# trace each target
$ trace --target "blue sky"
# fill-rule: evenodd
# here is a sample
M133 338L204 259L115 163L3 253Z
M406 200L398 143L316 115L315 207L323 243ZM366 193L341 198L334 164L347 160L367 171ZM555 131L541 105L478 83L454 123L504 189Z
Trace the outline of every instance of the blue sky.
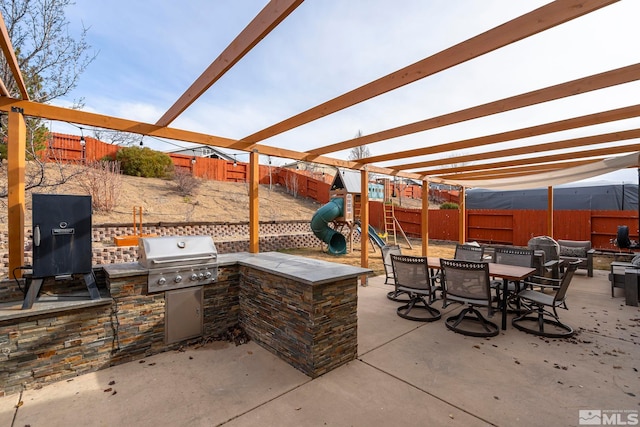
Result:
M233 138L241 138L426 57L547 3L539 0L404 0L396 2L377 0L307 0L170 126ZM379 97L264 141L268 144L302 151L352 138L360 131L367 134L639 62L640 0L623 1ZM89 41L99 55L82 77L78 86L68 98L53 103L68 106L73 99L84 98L86 111L155 123L187 88L266 4L264 0L107 1L79 0L66 11L74 32L82 24L89 28ZM640 99L640 82L621 86L369 145L373 155L505 131L634 104ZM640 119L522 140L518 145L551 141L639 127ZM605 178L637 182L637 170L627 170ZM53 124L53 131L69 131L63 124ZM171 149L170 145L147 141L160 149ZM349 152L338 152L334 157L346 158ZM457 154L474 154L472 149Z

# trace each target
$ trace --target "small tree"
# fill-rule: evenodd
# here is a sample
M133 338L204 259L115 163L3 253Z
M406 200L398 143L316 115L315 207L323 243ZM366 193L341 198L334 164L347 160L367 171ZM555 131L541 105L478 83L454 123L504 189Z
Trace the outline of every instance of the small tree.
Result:
M351 149L349 156L349 160L357 160L369 157L371 156L369 148L365 145L361 145L355 147ZM359 129L356 135L356 138L360 138L362 135L362 133Z
M297 173L289 171L286 172L285 179L285 185L287 192L295 198L297 197L299 189L299 177Z

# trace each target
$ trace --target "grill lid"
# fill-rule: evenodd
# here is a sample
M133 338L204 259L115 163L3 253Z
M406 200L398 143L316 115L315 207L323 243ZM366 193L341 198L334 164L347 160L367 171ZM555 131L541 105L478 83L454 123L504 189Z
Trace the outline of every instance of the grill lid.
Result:
M146 268L151 269L184 265L196 265L216 262L217 258L217 251L214 242L210 236L163 236L161 237L149 237L139 238L139 263Z

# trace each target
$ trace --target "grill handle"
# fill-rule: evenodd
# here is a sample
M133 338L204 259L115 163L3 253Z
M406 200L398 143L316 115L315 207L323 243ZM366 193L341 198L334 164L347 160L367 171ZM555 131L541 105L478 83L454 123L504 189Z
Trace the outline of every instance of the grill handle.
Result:
M217 258L213 255L210 255L202 257L182 258L177 260L174 258L175 259L165 260L151 260L151 263L156 264L163 264L170 263L178 261L195 261L204 260L215 259Z
M34 227L33 234L34 246L40 246L41 240L41 234L39 225L37 225Z

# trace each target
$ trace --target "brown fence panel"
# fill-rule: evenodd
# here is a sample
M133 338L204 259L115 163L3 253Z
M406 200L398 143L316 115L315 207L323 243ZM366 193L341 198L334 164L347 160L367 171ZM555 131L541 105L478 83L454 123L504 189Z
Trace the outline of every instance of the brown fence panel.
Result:
M307 181L308 196L314 200L322 204L328 203L329 199L329 192L331 185L325 182L314 179L309 178Z
M638 241L638 211L592 211L591 224L591 239L593 246L598 248L614 250L619 249L610 242L617 234L617 227L621 225L625 225L629 227L629 231L630 239Z
M513 244L514 238L514 214L510 211L492 211L484 210L480 211L470 210L467 213L467 241L480 241L489 243L504 244Z
M420 237L421 233L421 209L395 208L394 210L394 214L400 225L407 236Z
M558 211L554 211L554 238L557 239L580 240L591 240L591 218L592 212L588 210L560 210ZM546 215L546 211L540 211L541 215Z
M248 163L225 161L225 180L228 182L248 182Z
M458 210L450 209L435 209L433 210L429 210L428 216L429 226L429 238L432 239L437 240L458 241L459 217Z

